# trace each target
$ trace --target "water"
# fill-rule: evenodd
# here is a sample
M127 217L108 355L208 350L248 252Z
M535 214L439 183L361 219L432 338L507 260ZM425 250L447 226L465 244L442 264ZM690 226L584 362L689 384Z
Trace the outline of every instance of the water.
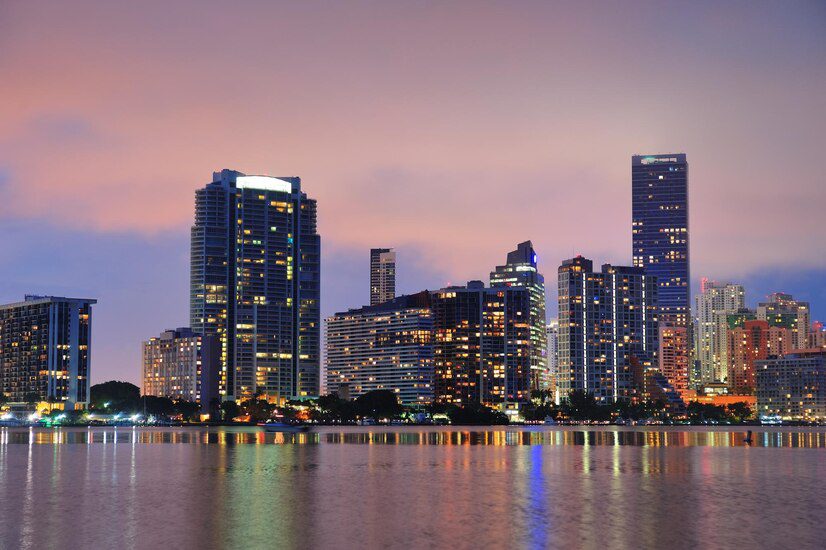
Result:
M532 548L822 548L826 528L826 429L757 429L751 446L745 444L745 432L688 428L507 428L461 429L457 428L321 428L316 434L266 434L255 428L200 429L196 428L145 429L113 428L39 430L0 428L0 549L83 548Z

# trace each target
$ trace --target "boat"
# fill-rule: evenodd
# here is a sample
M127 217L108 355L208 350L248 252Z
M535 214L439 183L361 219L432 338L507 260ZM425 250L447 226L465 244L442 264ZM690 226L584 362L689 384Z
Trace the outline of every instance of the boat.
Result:
M282 422L267 422L265 423L260 423L259 426L263 427L266 432L273 433L304 433L308 432L310 428L308 425L296 424L290 424Z
M554 418L550 416L546 416L544 420L544 425L555 425L557 424Z

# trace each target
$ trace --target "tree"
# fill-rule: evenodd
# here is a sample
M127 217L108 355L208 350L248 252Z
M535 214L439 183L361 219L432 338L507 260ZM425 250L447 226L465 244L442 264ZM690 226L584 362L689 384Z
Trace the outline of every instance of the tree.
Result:
M389 390L373 390L362 395L357 398L355 404L357 413L361 416L372 418L377 421L384 418L393 418L401 413L403 409L399 403L396 394Z
M225 401L220 404L221 415L221 419L225 422L229 422L241 414L241 409L235 401Z
M178 414L186 421L199 421L201 409L199 403L180 399L174 401L174 409L177 415Z
M599 404L592 393L581 390L574 390L568 395L563 404L563 409L572 420L605 420L610 419L611 411L611 406Z
M462 407L448 407L447 414L453 425L499 425L508 424L508 419L507 415L499 411L478 403L472 403Z
M255 422L261 422L270 419L275 408L272 404L262 397L263 393L257 392L254 396L243 403L242 409L245 414L249 415L251 420Z
M728 405L727 408L727 412L734 422L741 423L745 422L751 418L753 414L753 412L749 404L745 402L736 402Z
M118 412L132 412L138 410L140 405L140 389L133 384L127 382L117 381L109 381L99 384L93 385L90 389L90 398L91 408L95 410L106 410ZM104 405L108 403L108 407Z

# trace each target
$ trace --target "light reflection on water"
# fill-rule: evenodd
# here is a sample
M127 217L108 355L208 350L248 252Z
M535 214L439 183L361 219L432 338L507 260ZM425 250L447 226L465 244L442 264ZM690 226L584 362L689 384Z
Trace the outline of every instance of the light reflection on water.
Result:
M469 445L524 446L546 445L557 446L596 446L685 447L703 446L718 447L743 447L826 448L826 430L816 429L752 431L749 442L747 430L729 431L725 430L679 429L658 430L653 428L631 430L607 428L585 429L579 428L557 429L528 428L522 429L470 428L437 429L431 428L320 428L315 432L296 434L267 433L258 428L203 429L197 428L122 428L64 429L0 429L0 444L129 444L135 442L141 444L198 444L221 445L256 444L357 444L380 445Z
M343 427L296 435L268 434L256 428L75 429L40 430L0 429L0 549L81 548L544 548L669 548L726 547L819 548L826 533L822 514L826 501L826 429L753 429L753 445L745 445L746 430L658 428L407 428Z

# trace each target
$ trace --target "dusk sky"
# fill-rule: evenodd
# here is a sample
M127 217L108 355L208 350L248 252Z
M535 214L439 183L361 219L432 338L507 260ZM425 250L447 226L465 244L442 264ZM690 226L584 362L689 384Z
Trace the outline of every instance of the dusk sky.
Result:
M211 181L213 171L228 167L250 174L301 177L305 191L318 201L323 254L322 315L367 303L369 247L390 245L398 250L399 291L410 292L486 276L520 240L533 240L548 287L549 313L556 313L556 269L563 259L582 253L600 263L630 264L631 154L685 152L689 159L691 266L694 291L702 276L745 283L750 306L774 290L812 301L812 318L826 320L826 247L823 230L826 182L826 4L799 2L560 3L548 2L44 2L10 0L0 4L0 303L16 302L27 292L95 298L92 358L93 382L116 379L140 382L140 342L167 328L188 325L189 241L195 189Z

